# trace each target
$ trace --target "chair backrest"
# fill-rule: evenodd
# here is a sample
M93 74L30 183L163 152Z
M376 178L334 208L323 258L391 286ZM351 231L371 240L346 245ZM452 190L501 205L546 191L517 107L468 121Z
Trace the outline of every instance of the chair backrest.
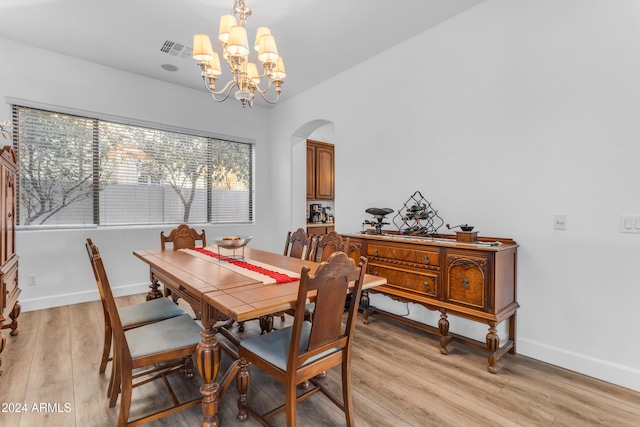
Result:
M283 255L301 259L305 259L305 257L308 257L310 250L309 242L310 242L309 238L307 234L302 227L293 232L293 234L290 230L287 234L287 238Z
M87 249L89 256L89 258L98 289L103 309L105 319L105 323L110 326L111 324L109 312L107 306L106 298L104 292L100 283L100 278L94 262L92 252L90 252L89 245L93 245L91 239L87 238Z
M337 349L332 354L350 350L352 334L355 328L355 322L367 263L367 259L362 256L360 265L356 266L352 259L343 252L336 252L318 267L313 276L309 275L310 269L306 266L302 268L287 367L288 371L297 369L309 359L331 349ZM315 299L315 306L313 322L304 322L305 306L309 298ZM352 294L346 324L342 325L345 298L348 292L349 283L353 283ZM303 329L310 327L308 342L300 349L301 342L304 342Z
M335 231L331 231L325 235L319 236L313 246L313 252L309 259L316 262L322 262L328 260L331 255L335 252L346 252L349 245L349 239L347 238L343 240L341 236Z
M173 250L176 250L195 247L197 241L201 240L204 248L206 245L206 240L205 231L202 229L200 234L194 229L185 224L181 224L177 227L170 231L169 235L165 235L163 230L160 234L162 251L165 249L165 243L169 242L173 242Z
M109 316L113 333L115 348L122 349L126 355L130 355L130 351L124 336L124 331L114 298L111 289L101 256L98 249L93 243L91 239L87 238L86 248L93 268L101 298Z

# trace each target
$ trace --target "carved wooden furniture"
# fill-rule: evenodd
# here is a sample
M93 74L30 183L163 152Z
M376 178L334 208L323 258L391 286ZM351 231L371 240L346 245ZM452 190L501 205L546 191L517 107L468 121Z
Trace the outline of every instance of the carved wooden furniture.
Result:
M310 235L324 235L330 232L335 230L334 223L307 223L307 233Z
M311 243L312 241L302 228L297 229L294 233L288 232L284 251L283 255L303 259L309 259L311 255L312 249ZM270 332L273 328L273 316L267 316L266 319L261 319L261 327L262 331ZM291 309L284 312L275 314L280 316L282 321L285 321L284 313L288 314L292 316L295 314L295 310Z
M289 231L287 234L287 237L284 250L283 255L297 258L302 259L308 259L310 255L310 242L309 237L301 227L294 232Z
M307 140L306 174L307 196L307 200L334 200L334 145L317 141Z
M170 373L181 372L192 373L192 357L200 340L201 327L187 314L181 315L126 331L124 330L120 317L98 249L88 238L86 247L96 275L97 283L106 302L115 341L114 348L116 363L114 390L110 399L110 408L116 405L118 391L121 387L121 400L118 425L120 427L142 424L199 404L201 397L180 403L166 378ZM161 378L168 389L173 405L169 408L165 408L153 413L129 422L129 415L133 388ZM140 372L141 367L147 370L149 377ZM132 383L134 378L143 377L138 383Z
M11 146L5 146L0 153L0 218L3 218L0 222L0 356L4 349L6 340L3 330L10 329L10 336L18 335L18 319L21 309L18 299L21 291L18 285L18 257L15 252L16 197L17 165L15 152ZM2 361L0 357L0 375L2 372Z
M203 229L200 234L193 228L190 227L186 224L182 224L170 231L169 235L165 235L163 230L160 234L161 240L161 248L165 250L165 243L169 242L173 243L173 250L177 250L187 248L191 248L195 247L197 241L202 241L202 247L206 246L206 239L205 232Z
M202 247L206 247L206 239L205 230L201 230L199 234L195 229L190 227L186 224L180 224L179 226L171 230L169 235L165 235L163 230L160 234L161 249L165 251L165 243L172 243L174 251L196 247L196 241L202 241ZM159 298L164 295L157 289L161 286L156 279L151 278L151 285L149 286L151 289L147 296L147 300ZM170 296L171 294L165 290L164 296ZM172 298L177 302L177 295Z
M301 227L294 232L288 231L283 255L301 259L306 259L310 256L311 250L310 241L309 237ZM261 328L261 333L267 333L273 331L273 320L274 316L279 316L281 321L285 321L285 313L291 315L295 314L293 310L288 310L286 311L264 316L259 319ZM239 331L244 331L244 322L239 322Z
M348 235L352 243L361 244L360 250L369 260L368 273L385 277L389 283L371 290L386 295L395 300L419 304L431 310L439 310L440 318L437 328L370 307L364 313L365 323L369 322L369 315L377 312L398 321L431 333L440 334L441 354L448 354L447 345L454 340L488 351L488 371L495 374L497 361L507 352L515 354L516 328L516 312L519 307L516 298L517 243L510 239L479 238L477 243L456 243L455 238L447 239L413 238L394 235ZM487 324L486 344L449 332L449 314ZM508 320L508 340L501 346L496 327L499 323ZM363 295L363 306L369 302Z
M349 245L349 239L348 237L344 239L337 232L333 231L325 235L317 237L313 243L310 259L316 262L326 261L334 252L340 251L345 252L345 250Z
M205 330L197 350L198 367L204 383L200 390L203 396L202 409L205 425L218 425L217 408L218 400L238 373L240 361L236 360L222 377L218 378L221 348L229 354L234 354L234 350L228 348L224 341L219 341L215 334L219 332L232 341L239 342L227 329L214 327L220 313L237 322L249 320L293 308L297 300L299 281L275 285L267 285L238 273L223 268L218 265L181 251L139 250L133 254L149 265L152 277L157 277L174 292L180 292L182 298L189 302L201 319ZM246 247L245 258L291 271L300 271L305 264L313 270L319 265L311 261L307 261ZM385 278L365 275L363 289L377 286L386 283ZM222 248L223 254L231 252Z
M266 423L266 419L286 410L287 426L296 426L296 404L320 391L344 411L348 427L354 425L354 414L351 393L350 352L361 289L367 261L364 257L357 267L345 253L337 252L319 266L314 275L310 276L308 267L302 268L293 326L244 340L240 342L239 353L242 362L238 377L239 392L238 407L241 413L245 409L254 416L262 418L261 423ZM254 365L285 385L285 404L260 416L248 406L247 391L249 383L249 363ZM342 401L313 378L336 366L341 366L342 376ZM354 281L353 295L345 327L342 323L344 299L351 281ZM304 320L304 309L308 299L315 295L315 307L314 322ZM307 380L315 386L297 397L297 386Z
M188 313L168 298L158 298L149 301L120 308L118 310L122 327L126 330L178 316ZM106 297L100 284L99 272L96 270L95 265L90 256L90 261L98 289L102 304L104 317L104 332L103 349L99 371L100 373L104 373L108 362L112 360L110 356L113 333L112 323L109 315ZM107 396L111 396L115 379L115 363L112 363L110 382L108 389ZM91 239L87 239L88 244L92 245Z

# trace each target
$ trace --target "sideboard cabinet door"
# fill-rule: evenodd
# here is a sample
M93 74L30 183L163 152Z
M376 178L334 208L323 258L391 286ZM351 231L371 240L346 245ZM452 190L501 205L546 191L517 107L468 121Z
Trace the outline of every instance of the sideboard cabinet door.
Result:
M488 310L489 272L489 262L487 254L479 254L472 252L461 252L447 251L447 260L446 300L450 302L467 306L482 310Z

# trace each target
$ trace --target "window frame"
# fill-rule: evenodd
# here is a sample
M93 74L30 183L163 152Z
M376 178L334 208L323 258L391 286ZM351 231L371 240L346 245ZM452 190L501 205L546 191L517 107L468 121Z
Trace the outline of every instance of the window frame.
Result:
M79 117L93 121L96 128L100 121L121 125L144 128L154 131L182 134L191 137L207 139L209 145L207 160L206 216L206 220L188 221L193 224L223 225L228 224L255 224L256 174L256 146L255 141L250 139L184 128L153 122L65 107L6 97L6 101L11 107L14 127L13 146L17 153L19 149L19 130L16 122L18 109L25 108ZM248 145L250 151L248 199L245 212L248 219L213 220L212 186L211 171L215 166L212 160L211 149L214 141L221 141ZM17 229L31 229L35 230L56 229L74 229L128 227L154 227L177 224L174 220L168 221L140 223L122 223L100 224L101 206L99 195L100 191L95 185L92 193L93 203L93 224L16 224ZM17 205L17 220L20 221L20 190L18 182L16 191ZM94 130L92 137L92 146L98 145L99 135ZM96 182L98 169L93 169L93 181ZM94 157L99 155L94 151Z

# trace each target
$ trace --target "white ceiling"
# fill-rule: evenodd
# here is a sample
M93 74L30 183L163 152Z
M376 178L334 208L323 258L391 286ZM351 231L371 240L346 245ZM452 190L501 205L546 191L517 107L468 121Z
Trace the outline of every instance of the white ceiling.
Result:
M209 33L216 50L221 51L217 35L220 15L230 13L234 0L0 0L0 37L23 43L122 70L184 86L204 90L196 61L162 52L161 48L167 40L191 47L194 33ZM251 45L258 26L268 26L274 35L281 55L285 61L288 76L283 86L283 99L297 94L474 6L484 0L244 0L253 13L248 19L247 28ZM162 68L163 63L175 66L179 70L171 72ZM229 76L224 74L221 81L226 82Z

